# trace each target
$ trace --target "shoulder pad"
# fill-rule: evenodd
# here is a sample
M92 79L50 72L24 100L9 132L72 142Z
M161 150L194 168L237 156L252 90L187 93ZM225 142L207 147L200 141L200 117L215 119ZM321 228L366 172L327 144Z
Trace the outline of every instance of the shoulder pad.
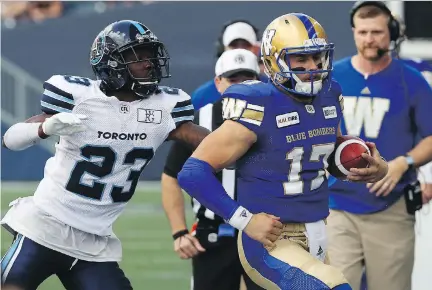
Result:
M333 95L337 96L338 97L342 94L342 90L341 86L336 80L332 79L330 81L330 89Z
M91 86L93 81L87 78L75 76L63 75L53 75L52 77L47 80L44 84L44 88L47 89L54 86L55 87L69 94L75 94L78 92Z
M180 89L166 86L159 86L161 92L167 95L168 95L178 101L184 101L189 100L192 98L187 93Z
M253 98L253 99L258 98L268 97L272 94L270 86L266 83L256 80L248 81L238 84L231 85L227 90L223 93L222 98L228 97L242 99L247 100Z
M86 89L87 90L91 85L93 81L87 78L73 76L59 75L54 75L50 78L44 82L43 86L44 90L41 101L41 105L42 111L48 114L55 114L61 112L71 112L76 102Z
M187 93L180 89L164 86L160 86L161 91L166 95L169 95L169 98L172 99L173 105L171 112L171 116L175 124L176 128L177 128L182 124L186 122L194 120L194 108L191 101L191 97Z

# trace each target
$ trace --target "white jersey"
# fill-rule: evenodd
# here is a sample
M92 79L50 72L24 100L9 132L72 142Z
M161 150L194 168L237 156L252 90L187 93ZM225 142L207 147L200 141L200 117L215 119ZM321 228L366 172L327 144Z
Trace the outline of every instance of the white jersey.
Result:
M121 257L121 244L112 231L112 226L134 193L140 174L153 157L157 149L167 138L169 133L185 122L193 121L194 112L189 95L179 89L160 86L161 92L144 99L131 102L123 102L112 96L108 96L100 90L100 82L80 77L55 75L44 83L44 90L41 102L42 111L48 114L55 114L61 112L70 112L87 116L83 123L86 127L85 131L61 137L56 147L55 155L46 162L44 176L33 197L17 200L2 220L2 224L8 229L18 232L44 246L79 259L91 261L119 261Z
M58 112L69 112L85 115L89 118L83 121L86 131L62 137L56 147L56 155L47 161L43 178L34 195L35 204L64 223L82 231L102 236L112 234L112 225L133 195L140 175L145 166L150 162L159 146L166 140L170 132L184 122L193 120L193 108L189 95L182 90L161 86L161 92L144 99L131 102L123 102L114 97L107 96L100 89L100 82L78 77L55 75L43 84L45 89L41 103L43 112L54 114Z

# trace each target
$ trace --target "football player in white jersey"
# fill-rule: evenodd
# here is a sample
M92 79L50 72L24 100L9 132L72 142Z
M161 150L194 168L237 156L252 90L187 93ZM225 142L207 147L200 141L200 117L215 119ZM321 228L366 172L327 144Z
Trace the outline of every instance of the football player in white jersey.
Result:
M122 257L121 243L112 231L112 225L133 195L141 172L151 159L159 146L168 139L180 140L194 147L208 134L207 130L192 123L194 111L189 95L180 89L159 86L161 79L169 77L169 56L162 42L144 25L135 21L125 20L109 24L96 38L91 48L90 61L97 80L65 75L55 75L45 82L41 103L42 114L11 126L3 137L3 146L16 151L23 150L52 135L60 136L55 155L47 161L43 178L33 196L18 199L11 204L11 208L2 220L2 225L15 235L14 242L1 261L1 283L27 290L36 289L45 279L54 274L58 276L66 289L81 290L104 290L133 289L117 263Z

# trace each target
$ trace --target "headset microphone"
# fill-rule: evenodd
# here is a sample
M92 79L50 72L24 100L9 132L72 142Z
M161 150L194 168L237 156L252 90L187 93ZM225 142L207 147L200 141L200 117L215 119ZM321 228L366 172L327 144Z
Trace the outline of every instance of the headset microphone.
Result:
M377 54L378 58L380 58L384 56L384 55L390 51L392 50L388 49L378 48L377 50Z

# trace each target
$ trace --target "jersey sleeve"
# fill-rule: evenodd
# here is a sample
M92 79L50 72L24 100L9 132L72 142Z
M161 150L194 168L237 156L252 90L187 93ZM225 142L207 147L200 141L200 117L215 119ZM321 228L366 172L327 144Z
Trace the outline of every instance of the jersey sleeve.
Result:
M242 84L230 86L224 93L222 97L222 115L224 120L231 120L239 123L256 133L259 131L264 118L264 96L260 96L260 92L251 88L250 85Z
M56 114L62 112L72 112L75 103L74 101L73 90L72 85L68 83L66 76L55 75L43 83L43 87L44 89L40 103L42 112L49 114Z
M174 107L171 112L171 116L175 124L176 129L177 128L184 123L189 121L193 121L194 119L194 108L191 101L191 97L185 92L181 90L179 90L179 95L178 93L177 101Z

